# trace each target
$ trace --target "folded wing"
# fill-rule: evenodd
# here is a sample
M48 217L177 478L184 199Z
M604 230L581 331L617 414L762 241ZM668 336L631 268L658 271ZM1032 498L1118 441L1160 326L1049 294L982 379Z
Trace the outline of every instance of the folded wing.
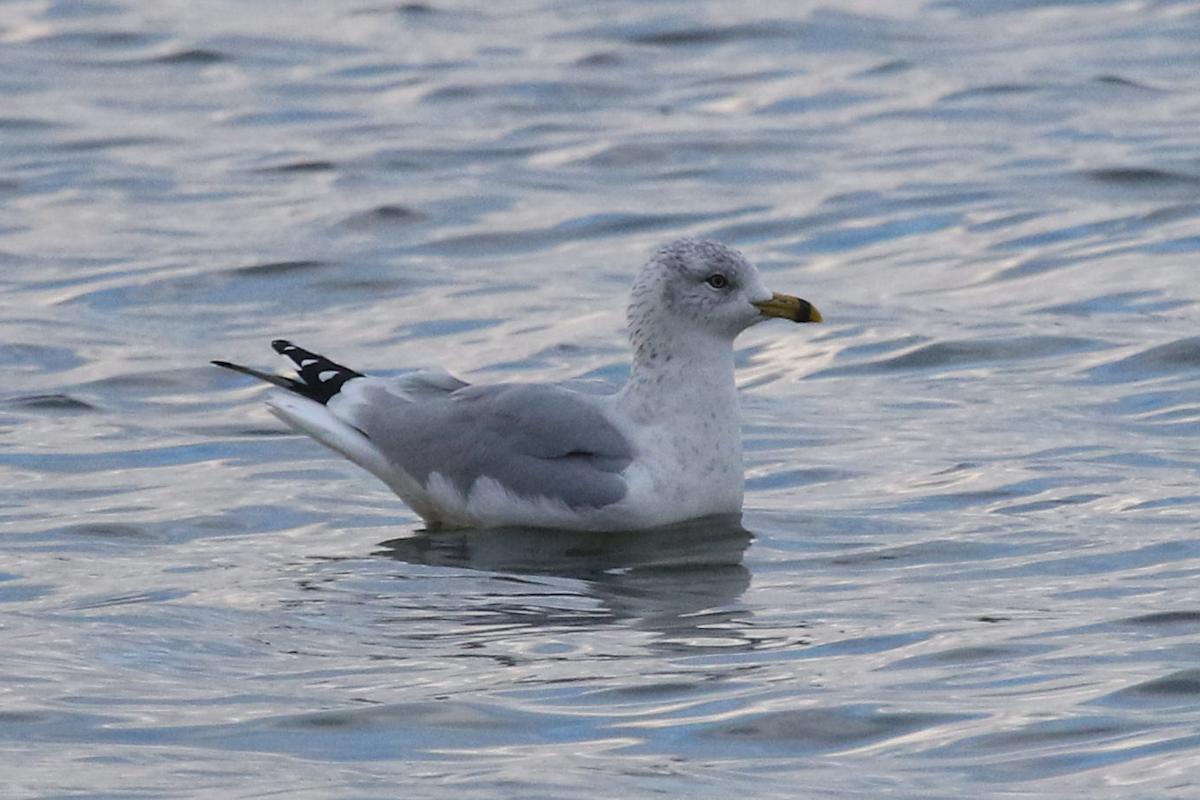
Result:
M384 460L424 486L437 473L466 496L479 479L489 478L516 495L558 501L573 509L602 507L619 501L627 491L621 473L634 457L629 442L607 419L591 398L550 384L508 384L470 386L457 384L415 386L407 381L394 386L382 381L363 381L347 387L346 402L333 404L334 412L366 437Z

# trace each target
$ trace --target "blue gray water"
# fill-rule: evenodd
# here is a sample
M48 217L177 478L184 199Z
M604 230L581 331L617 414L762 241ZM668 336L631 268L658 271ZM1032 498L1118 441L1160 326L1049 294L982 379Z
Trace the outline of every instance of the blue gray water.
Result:
M1196 798L1200 782L1200 3L1005 0L366 2L362 0L54 0L0 4L0 768L3 798L799 798ZM749 487L745 517L658 535L432 534L380 484L269 417L251 381L206 365L212 357L273 366L270 339L282 336L382 375L438 363L471 380L620 378L624 371L623 303L632 272L658 244L680 234L722 239L761 264L772 287L810 298L827 316L825 326L761 325L739 340Z

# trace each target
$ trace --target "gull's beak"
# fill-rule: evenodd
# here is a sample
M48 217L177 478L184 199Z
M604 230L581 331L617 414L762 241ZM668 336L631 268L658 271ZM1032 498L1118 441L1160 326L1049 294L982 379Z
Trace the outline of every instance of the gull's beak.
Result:
M823 321L822 315L812 304L805 300L793 296L780 293L774 293L771 299L752 303L758 308L763 316L770 317L781 317L798 323L809 322L819 323Z

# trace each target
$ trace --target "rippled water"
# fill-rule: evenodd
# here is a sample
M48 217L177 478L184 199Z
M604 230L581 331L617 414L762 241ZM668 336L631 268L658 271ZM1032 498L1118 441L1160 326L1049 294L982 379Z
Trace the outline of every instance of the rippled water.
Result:
M66 0L0 5L0 782L5 798L717 797L994 797L1195 798L1200 791L1200 351L1195 260L1200 244L1200 3L1013 0L802 2L338 2ZM761 264L772 287L811 298L827 316L824 327L762 325L739 340L749 486L745 517L651 535L431 534L381 485L270 418L249 380L206 366L210 357L273 365L267 341L282 335L375 373L440 363L472 380L621 377L626 359L621 308L632 272L659 243L682 234L723 239Z

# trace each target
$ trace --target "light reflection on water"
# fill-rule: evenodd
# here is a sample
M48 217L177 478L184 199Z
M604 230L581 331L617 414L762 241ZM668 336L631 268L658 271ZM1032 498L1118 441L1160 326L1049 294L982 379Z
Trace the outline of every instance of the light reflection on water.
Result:
M11 6L0 17L0 532L0 774L6 797L365 797L418 788L421 796L758 796L959 798L965 795L1192 798L1197 764L1198 374L1193 255L1200 249L1195 70L1200 5L1022 2L682 3L400 4L220 2L176 7L129 2ZM739 340L749 490L745 517L607 537L527 531L431 534L384 488L270 418L248 382L206 366L214 356L260 364L279 335L381 375L437 364L477 381L623 377L622 303L634 268L662 241L684 234L726 240L760 263L771 287L812 298L828 319L817 331L762 325Z

